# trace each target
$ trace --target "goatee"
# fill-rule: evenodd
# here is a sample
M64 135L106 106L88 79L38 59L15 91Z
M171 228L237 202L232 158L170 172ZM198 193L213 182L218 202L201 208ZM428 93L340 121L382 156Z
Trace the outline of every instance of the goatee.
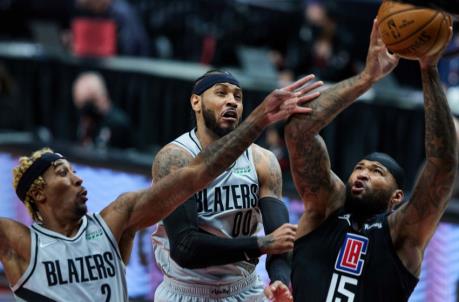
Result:
M345 206L346 210L358 217L365 219L380 214L386 213L388 209L388 205L392 193L388 190L384 191L384 190L373 192L371 194L365 193L358 197L353 196L351 191L351 187L348 183L346 186L346 197Z
M238 122L233 124L233 126L230 126L226 128L223 128L219 126L215 117L215 115L213 111L207 109L203 104L202 106L204 123L207 128L209 129L219 137L222 137L234 130L238 125Z

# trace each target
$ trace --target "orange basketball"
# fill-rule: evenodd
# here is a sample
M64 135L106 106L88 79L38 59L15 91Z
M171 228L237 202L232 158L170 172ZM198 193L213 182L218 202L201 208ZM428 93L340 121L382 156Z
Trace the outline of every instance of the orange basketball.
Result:
M425 55L431 55L437 53L448 42L449 34L449 28L451 25L451 16L444 12L391 1L384 1L380 6L377 17L382 38L387 47L391 52L396 53L402 57L408 59L416 59Z

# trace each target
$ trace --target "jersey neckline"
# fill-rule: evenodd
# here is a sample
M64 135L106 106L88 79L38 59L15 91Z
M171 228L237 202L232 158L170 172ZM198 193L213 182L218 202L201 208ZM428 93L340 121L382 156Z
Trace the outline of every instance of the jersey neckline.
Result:
M74 241L78 239L86 229L88 223L87 220L87 215L86 215L82 217L82 222L77 233L72 237L68 237L60 233L51 230L46 228L40 224L36 223L33 224L32 227L34 230L42 234L50 237L67 241Z

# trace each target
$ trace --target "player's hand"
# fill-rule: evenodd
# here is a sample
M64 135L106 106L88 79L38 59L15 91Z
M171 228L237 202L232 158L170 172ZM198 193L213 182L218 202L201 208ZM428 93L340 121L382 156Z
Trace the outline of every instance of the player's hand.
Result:
M398 65L399 59L398 55L394 54L390 54L381 37L379 30L379 26L377 20L374 20L370 39L370 43L367 56L366 63L363 73L368 77L370 81L375 82L379 80L391 72Z
M258 244L262 253L273 254L281 254L292 250L293 248L295 238L297 229L297 225L286 223L281 226L271 233L263 237L258 237Z
M270 285L265 288L264 291L265 296L271 301L280 302L293 302L293 298L288 287L282 282L280 281L275 281Z
M430 56L426 56L421 58L419 58L420 65L422 69L437 65L440 59L448 45L453 35L453 30L451 26L449 28L449 37L447 41L443 46L441 50L440 50L435 54Z
M271 92L257 108L248 116L248 120L252 119L257 124L266 127L276 122L286 119L292 115L297 113L302 114L308 113L312 111L310 108L299 106L305 103L313 100L320 96L320 92L314 91L324 83L320 81L309 83L316 77L313 75L308 75L293 83L281 89L277 89Z

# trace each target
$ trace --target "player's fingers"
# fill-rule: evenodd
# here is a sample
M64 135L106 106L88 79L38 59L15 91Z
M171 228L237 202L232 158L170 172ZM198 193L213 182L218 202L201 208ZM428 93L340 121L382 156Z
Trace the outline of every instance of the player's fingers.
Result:
M289 242L294 242L295 240L295 235L293 234L286 234L285 237L286 242L291 243Z
M319 92L314 92L300 97L299 99L298 97L298 104L302 104L313 100L319 97L321 93Z
M296 93L298 97L300 97L320 87L324 85L324 82L322 81L318 81L313 83L312 84L301 87Z
M283 283L279 281L274 281L269 287L272 292L273 290L273 292L277 290Z
M286 226L284 227L292 229L296 231L298 226L297 224L286 223L282 226Z
M310 74L306 76L287 86L283 88L282 89L282 90L289 91L294 91L299 88L301 87L308 82L315 78L315 76L314 74Z
M371 30L370 40L370 44L373 45L377 43L377 39L378 39L380 35L379 34L379 27L377 19L375 18L373 21L372 32Z
M273 295L274 297L272 290L271 291L271 286L267 286L269 287L265 287L264 291L264 295L270 300L273 299Z
M450 41L451 41L453 34L453 29L450 25L449 30L449 37L447 41L448 41L448 42L444 44L440 52L443 52L448 46Z

